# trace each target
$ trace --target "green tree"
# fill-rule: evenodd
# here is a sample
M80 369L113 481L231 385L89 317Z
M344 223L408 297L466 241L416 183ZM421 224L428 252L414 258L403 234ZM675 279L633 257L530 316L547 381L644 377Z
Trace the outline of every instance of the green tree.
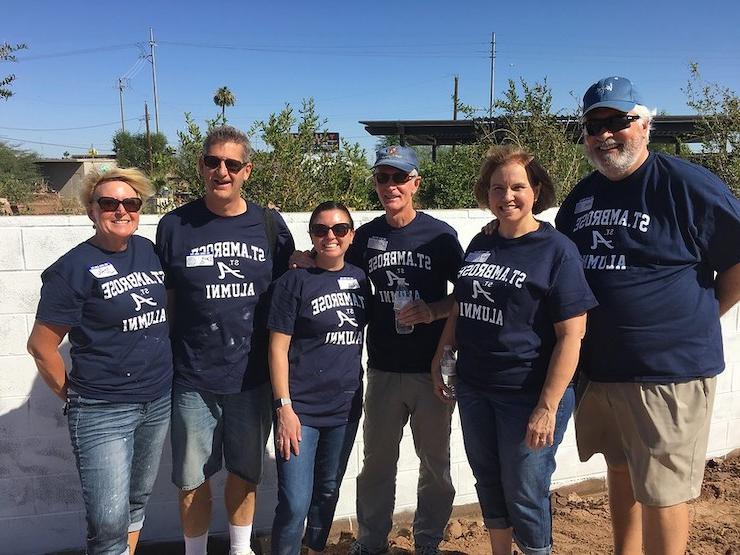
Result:
M0 62L6 61L15 62L17 59L14 53L20 50L27 49L27 45L22 43L16 44L14 45L4 41L0 46ZM15 74L10 74L0 78L0 98L6 100L13 96L13 92L10 87L15 79Z
M546 80L541 83L530 84L522 78L518 83L510 79L503 97L495 101L495 107L501 114L502 128L484 136L483 141L491 143L514 143L532 152L548 172L555 183L557 195L557 202L561 202L579 179L588 172L589 168L581 147L574 143L573 128L579 128L580 114L576 111L572 113L553 112L552 107L552 92Z
M152 156L150 164L148 141L145 133L138 133L134 134L121 130L116 133L112 139L113 149L116 154L117 163L119 167L136 167L146 172L157 190L166 185L168 175L172 170L174 151L168 144L166 136L161 133L154 133L150 134Z
M43 181L35 164L38 159L36 154L28 151L22 150L0 141L0 197L6 198L13 203L22 203L27 201L33 193L37 192L43 188Z
M213 101L216 105L221 107L221 117L225 122L225 107L228 106L230 107L235 105L236 99L235 95L232 93L228 87L224 86L219 88L216 92L213 98Z
M223 124L225 120L220 115L212 120L206 120L206 134L202 131L198 123L193 120L191 115L188 111L185 115L185 130L177 130L178 146L173 161L172 172L181 185L178 192L191 199L200 198L205 192L203 180L198 171L198 161L202 153L203 142L207 133L216 127Z
M730 188L736 196L740 196L740 98L733 90L715 83L705 83L701 78L698 64L692 63L690 67L690 77L685 92L687 96L687 105L696 111L700 118L698 125L698 133L703 139L703 151L695 158L698 162L720 177Z
M369 182L370 170L363 150L356 144L342 143L338 152L324 152L317 143L315 135L325 132L324 126L326 122L318 116L313 99L303 100L302 107L296 115L291 105L286 105L281 112L271 114L267 120L255 123L250 133L258 135L267 146L267 150L255 153L253 174L248 184L251 198L265 205L274 204L284 211L310 211L321 201L330 199L342 202L354 209L366 209L373 206L370 195L372 188Z
M436 162L432 162L430 158L420 160L420 173L423 179L417 198L420 208L472 208L478 206L473 194L473 188L487 145L481 142L473 145L465 145L457 146L454 150L448 147L438 149Z

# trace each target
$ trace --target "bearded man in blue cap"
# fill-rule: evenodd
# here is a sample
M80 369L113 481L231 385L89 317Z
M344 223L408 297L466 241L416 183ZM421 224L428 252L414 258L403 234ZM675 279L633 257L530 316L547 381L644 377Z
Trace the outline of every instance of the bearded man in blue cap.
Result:
M615 554L684 554L688 540L689 520L687 501L700 495L717 375L725 368L719 318L740 300L740 251L735 238L740 237L740 204L722 181L708 170L675 157L648 151L652 115L634 85L627 78L612 76L591 85L583 99L584 146L587 157L597 170L579 182L561 206L556 221L559 230L570 237L579 248L588 282L600 305L591 311L581 357L581 398L574 415L580 460L584 461L600 451L606 460Z

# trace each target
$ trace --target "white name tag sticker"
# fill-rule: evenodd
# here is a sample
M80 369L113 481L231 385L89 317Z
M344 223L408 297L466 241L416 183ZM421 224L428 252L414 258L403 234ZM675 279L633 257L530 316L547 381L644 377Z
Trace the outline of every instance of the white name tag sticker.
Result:
M341 290L359 289L360 285L357 279L352 277L339 277L338 280L338 284Z
M92 275L97 278L104 278L113 276L118 275L118 273L114 266L111 263L107 262L102 264L90 267L89 270Z
M574 213L577 214L589 210L593 207L594 197L590 196L591 197L586 197L581 199L576 203Z
M387 238L377 237L370 237L368 240L368 248L376 250L387 251L388 242Z
M489 251L471 251L466 257L464 261L474 263L481 263L487 261L491 254Z
M186 260L186 266L189 267L210 266L214 266L214 259L213 254L196 254L194 255L187 255Z

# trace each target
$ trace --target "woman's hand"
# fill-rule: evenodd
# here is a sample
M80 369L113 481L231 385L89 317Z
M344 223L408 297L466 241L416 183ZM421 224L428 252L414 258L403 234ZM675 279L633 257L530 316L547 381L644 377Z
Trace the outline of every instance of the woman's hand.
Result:
M298 457L299 453L299 444L301 440L301 426L300 421L290 405L286 405L277 409L277 422L275 430L275 434L276 454L280 454L284 460L289 460L291 452Z
M289 259L288 267L291 269L302 268L312 268L316 266L315 259L314 261L315 252L310 250L305 251L295 250Z
M525 441L526 445L531 449L540 449L554 444L554 435L556 420L556 408L552 410L538 404L532 413L529 419Z

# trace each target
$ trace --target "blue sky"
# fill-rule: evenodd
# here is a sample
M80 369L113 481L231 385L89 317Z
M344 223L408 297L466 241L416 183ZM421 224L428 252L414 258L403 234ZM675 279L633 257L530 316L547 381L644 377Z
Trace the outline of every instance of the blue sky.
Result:
M304 1L258 2L142 2L26 1L15 1L2 12L0 41L28 43L29 50L19 53L17 64L0 63L0 76L15 72L14 97L0 104L0 138L49 157L85 152L92 144L99 152L111 152L111 138L120 125L117 78L135 71L124 94L127 131L144 131L143 104L146 99L153 114L151 65L138 61L151 26L155 32L161 128L173 145L177 143L176 131L184 127L184 112L189 111L200 124L219 111L211 100L216 89L227 85L237 97L236 106L226 109L229 123L245 129L289 103L298 108L302 98L313 97L328 129L371 151L376 143L357 120L451 118L453 75L459 75L461 100L479 107L488 106L490 35L497 32L496 93L500 94L509 78L539 81L547 77L557 109L572 110L590 83L612 73L627 76L640 88L649 106L673 114L689 113L682 88L687 84L689 61L699 62L703 78L740 91L740 4L735 0L692 2L684 0L611 3L521 0L516 2L411 0L403 2Z

